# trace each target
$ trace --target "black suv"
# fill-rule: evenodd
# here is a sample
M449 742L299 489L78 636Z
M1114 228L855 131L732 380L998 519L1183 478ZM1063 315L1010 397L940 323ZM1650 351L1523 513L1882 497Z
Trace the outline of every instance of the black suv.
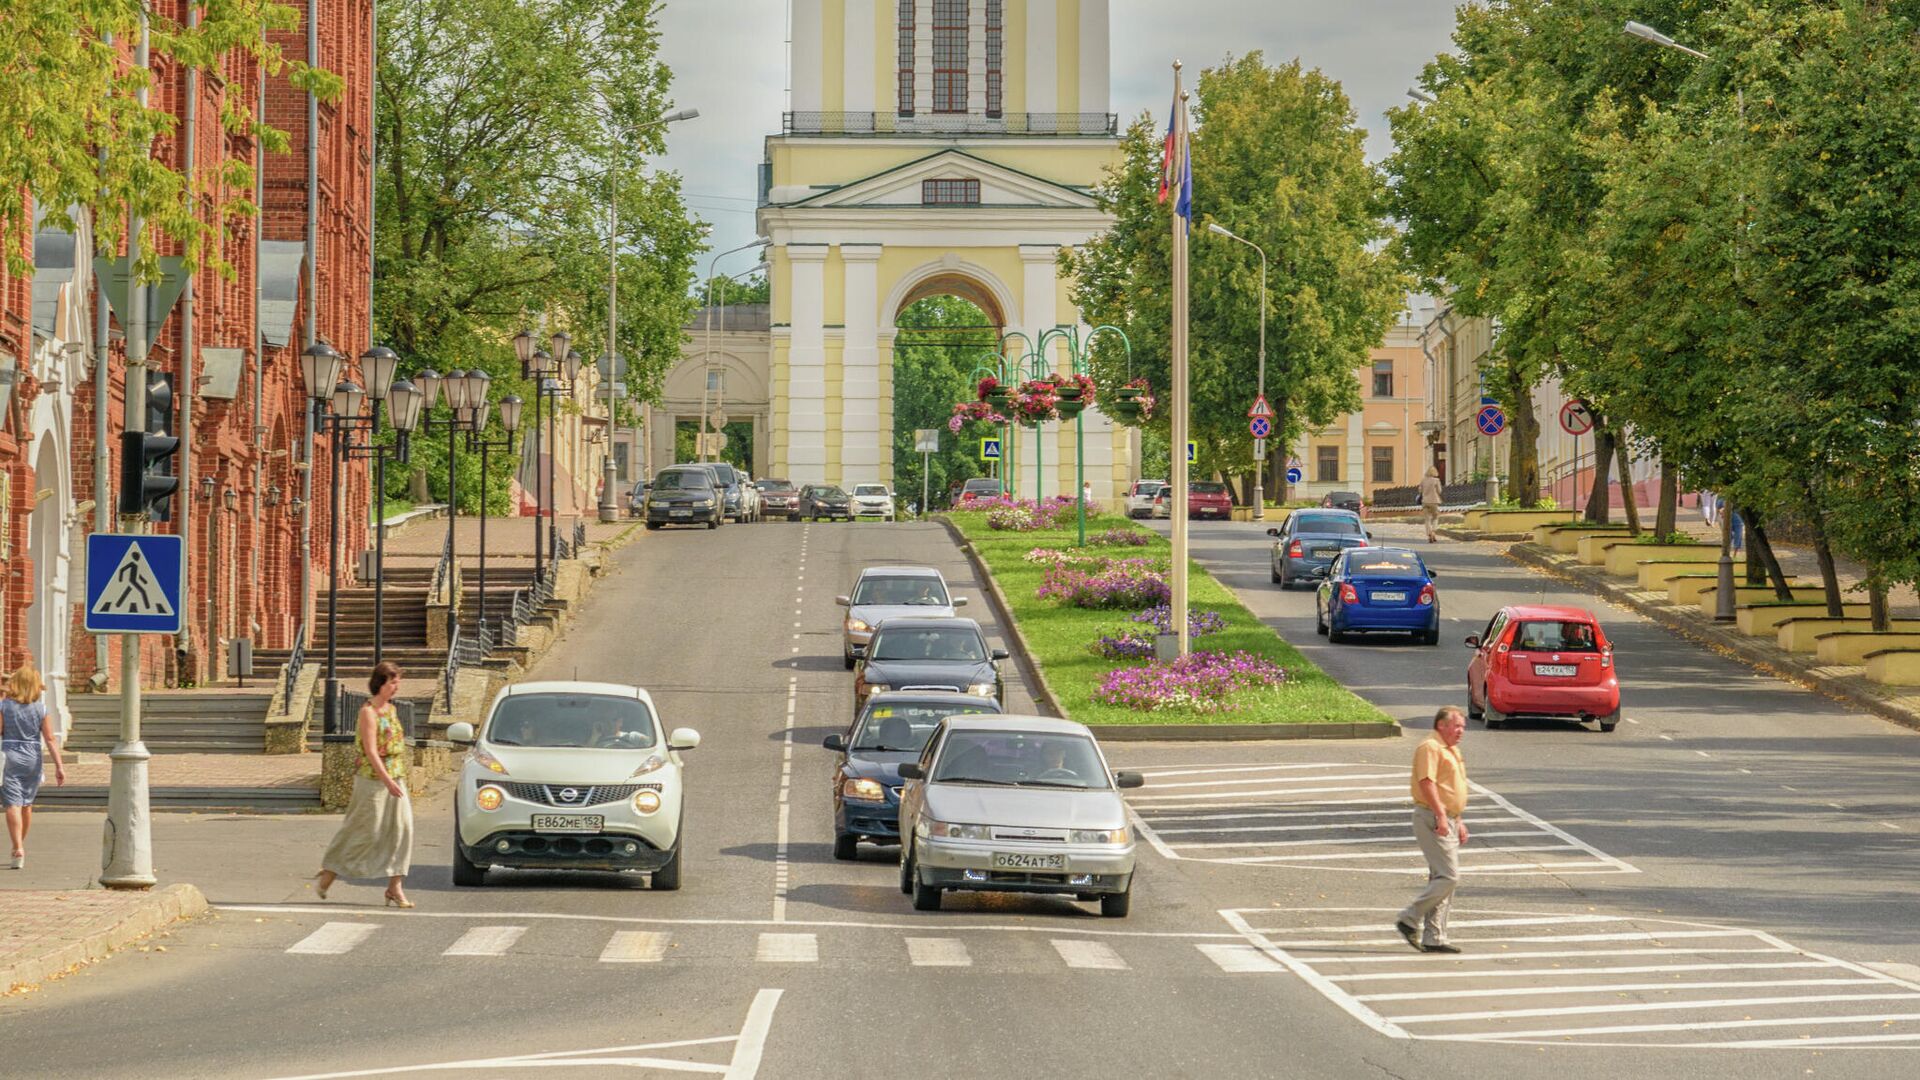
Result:
M801 492L797 517L808 520L833 519L852 521L850 499L845 491L834 485L807 485Z
M647 529L657 529L666 524L685 525L704 524L710 529L717 529L724 520L723 492L715 485L713 475L708 467L699 465L680 465L663 470L655 478L646 498L645 516Z

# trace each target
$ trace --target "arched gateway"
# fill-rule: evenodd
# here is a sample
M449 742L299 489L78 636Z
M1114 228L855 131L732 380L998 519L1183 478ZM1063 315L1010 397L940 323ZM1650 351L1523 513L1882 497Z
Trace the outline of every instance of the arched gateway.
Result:
M945 294L969 300L1001 328L1028 334L1080 321L1056 268L1058 251L1106 229L1111 219L1096 208L1090 191L1117 156L1115 119L1108 110L1108 5L1106 0L793 0L792 111L766 145L758 225L771 240L770 375L771 429L767 475L841 483L893 479L892 353L899 311L922 297ZM1089 409L1086 424L1086 473L1097 497L1110 501L1131 475L1133 433ZM1042 439L1046 494L1073 489L1073 424L1018 430L1017 460L1032 463L1031 442ZM697 335L688 359L701 354Z

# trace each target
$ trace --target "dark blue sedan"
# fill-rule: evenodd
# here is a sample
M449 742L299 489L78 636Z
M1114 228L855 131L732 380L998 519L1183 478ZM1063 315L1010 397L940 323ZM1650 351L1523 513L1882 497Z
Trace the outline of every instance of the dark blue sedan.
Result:
M873 694L847 734L828 736L823 745L842 754L834 774L835 858L847 861L856 858L859 840L888 844L899 844L899 796L902 782L898 771L901 764L918 760L940 721L952 716L1001 714L1002 708L995 698L937 691L896 691Z
M1401 549L1371 547L1346 550L1334 560L1316 595L1316 631L1338 644L1351 633L1380 631L1410 633L1426 645L1437 644L1439 637L1439 608L1432 572L1415 552Z

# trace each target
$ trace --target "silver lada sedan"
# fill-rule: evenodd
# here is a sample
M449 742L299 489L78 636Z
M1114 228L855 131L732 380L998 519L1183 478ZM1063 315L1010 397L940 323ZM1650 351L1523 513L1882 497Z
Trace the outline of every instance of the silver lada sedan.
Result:
M1138 773L1112 773L1088 728L1076 722L1032 716L956 716L943 721L917 762L901 765L901 887L918 910L938 910L945 889L1062 894L1100 902L1103 916L1124 918L1129 911L1136 852L1119 789L1143 785Z

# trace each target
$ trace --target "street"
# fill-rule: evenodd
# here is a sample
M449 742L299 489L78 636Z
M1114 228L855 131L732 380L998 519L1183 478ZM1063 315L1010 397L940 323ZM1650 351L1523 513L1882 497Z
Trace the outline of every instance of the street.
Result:
M1390 925L1423 873L1405 824L1405 760L1436 705L1461 701L1462 638L1508 599L1584 602L1478 544L1420 547L1440 573L1445 633L1437 649L1382 641L1331 647L1312 633L1312 595L1266 584L1266 537L1247 523L1195 527L1195 555L1317 662L1413 728L1402 739L1363 742L1109 745L1113 765L1148 773L1130 800L1142 842L1135 911L1123 922L1058 898L950 894L944 912L915 913L898 890L894 849L864 847L858 864L831 858L830 756L819 740L847 726L851 678L840 668L837 595L863 566L895 561L939 567L998 646L1005 642L968 564L940 525L764 525L654 534L629 548L533 677L636 681L656 695L664 726L691 726L688 877L681 893L651 893L636 878L494 871L486 888L453 890L449 878L450 793L444 785L419 805L411 912L380 908L371 883L344 883L322 904L308 881L336 817L163 815L155 831L164 877L196 880L217 909L144 952L130 952L0 1005L0 1037L10 1075L305 1077L568 1068L599 1076L633 1069L776 1077L940 1075L1155 1076L1891 1076L1911 1067L1897 1048L1920 1044L1920 946L1909 928L1916 805L1913 735L1711 656L1621 612L1601 612L1620 650L1629 719L1613 735L1544 724L1468 733L1463 746L1476 787L1455 938L1469 951L1446 959L1409 953ZM84 871L98 841L99 814L45 813L36 849ZM1016 680L1009 705L1032 708Z

